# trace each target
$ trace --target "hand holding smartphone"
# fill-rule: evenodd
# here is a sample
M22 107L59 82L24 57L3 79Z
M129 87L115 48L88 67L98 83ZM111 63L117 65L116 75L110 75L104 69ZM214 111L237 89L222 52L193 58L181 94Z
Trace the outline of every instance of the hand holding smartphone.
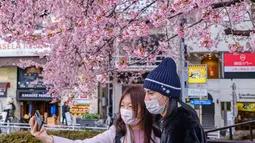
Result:
M35 116L35 120L37 123L37 131L40 131L43 124L43 120L42 116L41 116L39 111L37 110L36 109Z
M47 128L43 128L42 130L43 123L44 124L42 116L41 116L39 111L37 110L36 109L35 115L31 118L29 122L31 129L31 134L36 138L42 142L47 143L52 143L54 142L54 138L51 136L47 134L46 129ZM37 126L35 128L35 124L36 122Z

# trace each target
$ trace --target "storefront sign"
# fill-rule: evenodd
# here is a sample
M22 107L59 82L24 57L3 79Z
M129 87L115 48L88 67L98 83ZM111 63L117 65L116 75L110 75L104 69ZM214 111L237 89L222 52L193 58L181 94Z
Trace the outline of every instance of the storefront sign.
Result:
M207 97L208 94L207 89L202 89L198 88L194 89L192 88L188 88L188 97L193 98Z
M88 96L86 95L79 95L77 99L88 99Z
M236 105L238 109L238 111L242 111L255 112L255 103L236 103Z
M248 94L240 93L238 95L240 100L241 99L250 99L255 100L255 92L254 94L246 93Z
M47 95L47 93L46 95L47 91L40 91L34 90L36 91L31 91L27 90L29 91L18 90L17 93L17 100L38 100L36 101L51 100L52 98L52 96L51 95Z
M207 65L203 64L199 64L201 65L188 65L188 83L191 84L206 84L207 82Z
M49 50L49 48L44 45L36 44L29 44L13 42L11 43L5 42L4 40L0 40L0 57L14 57L31 56L36 56L35 54L39 52L43 52L47 50Z
M37 93L21 93L21 97L25 97L24 98L28 97L32 97L35 98L33 97L38 98L39 97L40 98L44 97L42 98L46 97L50 97L52 96L48 95L41 93L43 94Z
M212 104L212 100L190 100L190 103L193 105L211 105Z
M251 53L235 54L225 53L224 56L224 71L227 72L255 72L255 53Z
M82 115L86 114L90 112L90 105L88 104L86 105L76 105L72 106L71 110L70 108L70 114L71 112L72 116L79 117L84 116Z

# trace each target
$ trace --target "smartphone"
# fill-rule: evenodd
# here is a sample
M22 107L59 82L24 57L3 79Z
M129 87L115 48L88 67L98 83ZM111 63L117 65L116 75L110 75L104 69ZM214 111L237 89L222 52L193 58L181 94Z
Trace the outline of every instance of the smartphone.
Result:
M36 109L35 116L35 120L37 123L37 131L40 131L43 124L43 120L42 116L41 116L39 111L37 110Z

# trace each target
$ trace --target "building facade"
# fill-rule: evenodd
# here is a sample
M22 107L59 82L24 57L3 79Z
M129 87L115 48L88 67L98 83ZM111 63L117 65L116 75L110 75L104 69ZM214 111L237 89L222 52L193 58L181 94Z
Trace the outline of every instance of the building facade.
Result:
M212 100L212 103L209 105L196 106L194 107L200 115L201 112L202 121L204 128L210 128L221 127L254 119L255 119L254 97L255 89L255 85L253 84L255 76L255 59L254 61L255 54L247 52L237 54L229 53L228 44L235 42L232 37L227 38L219 36L219 39L224 39L226 40L219 41L217 45L216 45L210 49L204 48L199 45L199 39L195 42L190 40L186 40L185 43L187 45L189 52L191 56L189 57L190 65L206 65L207 69L206 73L207 81L206 83L193 83L189 84L186 88L191 89L201 90L206 91L207 97L201 100ZM252 29L252 25L251 21L246 20L240 24L234 25L235 29L245 30ZM219 27L211 26L211 37L216 37L218 33L224 32L224 27L218 26ZM246 46L249 40L248 38L241 41L238 41L241 46ZM243 126L237 129L248 129L248 127ZM188 94L187 95L188 100L192 100ZM210 52L212 51L218 51L216 52ZM190 75L187 75L189 79Z
M4 111L6 105L8 104L7 101L13 101L15 106L14 117L17 121L22 117L29 114L33 115L37 108L43 116L44 112L55 114L58 114L57 110L54 110L54 113L49 110L53 109L49 103L52 97L44 95L47 93L45 86L41 83L34 84L33 82L39 78L41 78L41 74L42 70L34 67L28 67L24 69L19 68L17 65L21 60L31 60L42 64L46 62L46 59L42 59L38 57L35 53L49 49L42 47L39 45L29 45L21 43L14 42L10 43L0 40L0 92L1 90L0 97L0 102L1 112Z
M207 129L226 126L236 123L247 121L255 118L255 84L253 84L255 76L255 68L254 70L255 62L255 53L242 53L237 55L229 53L228 44L235 42L231 36L225 41L221 41L214 47L210 49L204 48L199 45L199 39L194 38L197 42L185 39L184 40L187 47L187 52L190 53L189 61L189 65L199 65L197 66L205 65L206 69L204 72L206 76L205 82L190 83L186 81L185 91L182 99L193 107L195 108L201 120L202 125ZM113 100L113 108L112 112L118 113L119 100L125 88L133 84L127 84L123 83L114 83L112 88ZM250 21L245 20L243 23L237 25L233 28L245 30L252 29L252 25ZM224 27L218 26L219 27L211 26L211 37L215 38L219 32L224 32ZM200 106L189 102L192 100L202 100L206 103ZM141 69L141 67L129 67L126 71L133 71ZM240 45L245 46L248 40L239 41ZM188 67L185 77L189 78L188 71ZM149 68L148 72L153 69L156 65ZM220 39L225 39L225 37L217 37ZM142 85L143 81L137 84ZM244 129L247 127L239 127ZM245 24L245 29L242 28ZM180 64L178 69L180 70ZM216 51L218 52L211 52Z

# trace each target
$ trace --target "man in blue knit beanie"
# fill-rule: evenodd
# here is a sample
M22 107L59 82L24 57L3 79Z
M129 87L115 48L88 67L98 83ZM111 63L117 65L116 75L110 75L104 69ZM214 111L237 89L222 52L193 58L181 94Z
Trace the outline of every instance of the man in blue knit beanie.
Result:
M191 107L180 100L179 98L181 94L181 85L179 77L176 70L176 64L172 58L165 58L159 66L149 73L144 82L143 86L145 90L146 94L145 101L146 107L149 112L153 114L160 114L162 117L162 128L161 143L206 143L206 137L203 129L200 124L199 119L195 110ZM181 107L178 107L178 103L180 103Z

